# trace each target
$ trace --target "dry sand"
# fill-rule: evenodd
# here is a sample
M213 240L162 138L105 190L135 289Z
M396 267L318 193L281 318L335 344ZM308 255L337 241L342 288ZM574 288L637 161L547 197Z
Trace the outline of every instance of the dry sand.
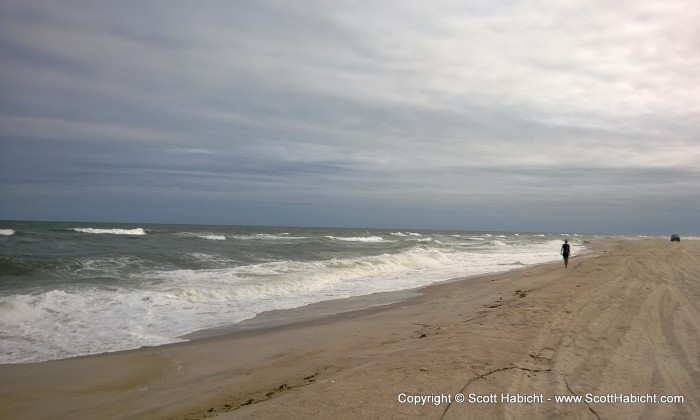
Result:
M422 296L395 305L262 330L232 334L173 345L53 362L0 366L0 419L202 418L219 416L217 420L232 418L496 418L700 418L700 241L635 240L594 243L595 255L571 259L568 270L560 262L425 288ZM645 399L656 397L657 403L555 403L555 396L587 396L602 398L640 396ZM440 405L399 403L402 392L409 396L445 395ZM457 393L479 395L497 403L456 403ZM529 396L533 403L501 403L503 394ZM683 396L683 402L661 404L662 396Z

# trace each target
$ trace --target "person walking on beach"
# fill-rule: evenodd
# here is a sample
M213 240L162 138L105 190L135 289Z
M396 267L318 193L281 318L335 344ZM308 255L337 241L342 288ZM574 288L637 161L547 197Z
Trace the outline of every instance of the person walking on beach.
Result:
M570 252L570 245L568 244L568 240L564 240L564 244L563 244L560 252L564 259L565 267L565 268L568 267L568 260Z

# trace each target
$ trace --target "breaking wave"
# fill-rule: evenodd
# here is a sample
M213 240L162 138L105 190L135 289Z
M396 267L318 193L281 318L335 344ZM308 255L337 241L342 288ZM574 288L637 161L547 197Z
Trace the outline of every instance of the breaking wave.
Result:
M190 238L197 238L201 239L212 240L223 241L227 239L225 235L223 235L212 233L199 233L183 232L176 235L181 237Z
M223 235L199 235L201 236L197 236L202 239L213 240L226 240L226 237Z
M73 231L82 233L97 234L103 234L126 235L146 235L146 231L142 228L128 229L111 229L89 228L72 228Z
M381 242L385 240L379 236L357 237L342 237L330 236L326 236L327 239L348 242Z

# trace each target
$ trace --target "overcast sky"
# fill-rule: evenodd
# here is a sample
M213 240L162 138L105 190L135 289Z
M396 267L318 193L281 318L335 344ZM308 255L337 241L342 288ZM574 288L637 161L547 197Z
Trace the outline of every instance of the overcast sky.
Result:
M700 4L697 0L487 1L259 1L45 1L3 0L0 4L0 219L420 228L652 234L700 234Z

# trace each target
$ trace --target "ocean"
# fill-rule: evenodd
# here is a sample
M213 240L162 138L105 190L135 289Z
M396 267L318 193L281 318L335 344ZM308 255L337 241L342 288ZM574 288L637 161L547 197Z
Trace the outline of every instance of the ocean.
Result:
M178 342L190 333L239 323L266 311L290 309L325 301L362 296L382 296L382 299L358 299L361 308L399 300L401 295L388 293L479 274L503 271L561 259L559 253L563 238L568 238L574 255L585 252L585 237L574 234L361 229L79 223L13 222L0 222L0 364L20 363L50 360Z

